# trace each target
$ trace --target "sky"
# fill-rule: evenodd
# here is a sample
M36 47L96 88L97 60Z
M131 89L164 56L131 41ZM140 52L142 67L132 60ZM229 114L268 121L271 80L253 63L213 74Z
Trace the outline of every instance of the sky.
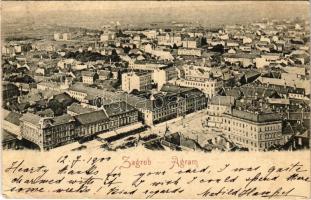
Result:
M124 23L146 23L154 21L178 21L183 20L196 21L200 21L204 23L221 23L230 22L235 23L250 20L256 20L264 17L273 18L282 18L302 16L307 18L309 14L309 2L305 1L265 1L261 2L257 1L240 1L236 2L230 1L154 1L118 1L114 2L108 1L39 1L2 1L2 12L1 16L4 24L17 19L22 18L26 19L31 18L36 22L40 22L44 21L48 22L77 23L90 23L94 24L112 20L120 21Z

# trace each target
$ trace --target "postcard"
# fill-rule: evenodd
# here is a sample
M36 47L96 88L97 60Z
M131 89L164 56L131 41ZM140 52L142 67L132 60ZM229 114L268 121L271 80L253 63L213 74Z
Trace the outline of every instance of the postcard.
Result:
M311 199L310 145L310 10L308 1L3 1L1 14L2 118L1 129L2 149L1 164L2 194L4 198L107 199Z

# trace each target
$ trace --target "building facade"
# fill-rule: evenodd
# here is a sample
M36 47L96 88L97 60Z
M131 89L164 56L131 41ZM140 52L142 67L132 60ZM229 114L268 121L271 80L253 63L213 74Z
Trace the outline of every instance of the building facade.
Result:
M178 48L177 53L180 56L196 56L200 57L202 54L202 50L197 48Z
M128 72L130 73L123 73L122 76L122 90L127 92L131 92L134 90L143 91L151 89L152 79L152 74L147 72L141 72L137 73L133 72Z
M223 122L223 113L229 112L234 104L236 102L235 101L234 97L228 96L216 96L212 98L211 98L208 104L207 109L207 123L208 127L214 128L218 130L221 129Z
M179 117L182 117L186 115L206 108L207 100L204 94L200 91L194 88L190 88L180 87L172 85L164 85L161 90L156 94L151 95L148 99L132 95L128 95L123 97L128 103L134 107L139 110L140 117L146 125L152 126L153 124L157 124L172 119Z
M37 115L29 113L27 113L21 117L21 137L37 145L42 150L47 150L63 145L73 142L76 138L75 131L75 121L73 117L69 115L64 115L52 118L43 118Z
M42 150L47 150L70 143L82 138L92 137L98 134L117 129L129 125L133 124L138 122L138 110L124 102L115 102L117 103L108 104L103 106L98 110L84 112L80 114L75 113L74 116L67 114L56 117L42 117L31 113L27 113L22 116L20 120L21 122L21 137L37 145Z
M252 151L264 151L274 145L278 145L282 143L282 123L281 118L278 114L274 113L255 113L233 109L230 113L224 113L222 122L223 132L228 138L241 147L245 147Z
M176 85L181 86L187 87L196 88L200 90L205 94L207 98L211 98L216 95L219 89L223 86L223 82L215 79L211 79L203 81L189 80L182 79L176 81Z

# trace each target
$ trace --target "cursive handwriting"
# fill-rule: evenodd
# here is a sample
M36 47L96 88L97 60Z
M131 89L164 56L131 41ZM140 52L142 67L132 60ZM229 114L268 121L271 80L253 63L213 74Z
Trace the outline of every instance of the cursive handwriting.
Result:
M75 194L79 197L94 197L98 196L108 198L208 198L248 198L252 199L259 198L279 198L283 199L296 197L303 198L307 197L306 193L301 192L301 188L308 187L310 183L310 172L307 165L300 161L285 164L245 163L236 162L216 163L211 160L201 161L175 156L164 158L160 161L146 157L122 155L118 156L71 155L64 154L52 159L48 162L34 162L29 158L17 159L4 163L5 187L4 193L12 195L43 195L51 198L55 193L60 197L70 197Z

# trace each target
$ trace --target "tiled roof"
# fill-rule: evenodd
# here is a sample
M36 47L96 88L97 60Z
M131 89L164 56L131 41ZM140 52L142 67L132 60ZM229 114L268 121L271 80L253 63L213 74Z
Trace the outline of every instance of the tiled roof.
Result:
M14 135L5 130L2 130L2 142L7 142L8 141L17 139Z
M218 105L229 106L233 105L235 101L234 97L230 96L215 96L210 100L209 104Z
M105 120L109 119L108 118L108 117L104 111L102 110L98 111L96 111L75 116L76 120L81 124L86 125L84 124L89 124Z
M84 107L81 105L77 103L73 103L73 104L67 107L67 111L69 111L73 112L77 114L82 114L91 112L95 111L94 109L86 107Z
M54 126L64 124L74 121L76 120L72 117L72 116L68 114L65 114L60 116L54 117L55 118L51 119L53 127Z
M93 76L97 73L89 71L88 71L82 71L81 75L82 73L82 76Z
M109 117L115 115L121 114L127 112L135 110L136 109L132 106L123 101L119 101L121 102L118 102L110 104L104 106L104 108L106 112Z
M20 121L23 121L28 122L34 125L39 125L39 121L41 120L41 117L37 115L30 113L25 113L20 119Z
M11 112L3 119L18 126L20 125L20 119L22 116L23 115L18 113L12 112Z
M268 122L277 121L281 120L281 116L279 114L275 113L260 113L248 112L246 111L233 109L231 114L230 115L238 118L243 119L250 121L257 122Z

